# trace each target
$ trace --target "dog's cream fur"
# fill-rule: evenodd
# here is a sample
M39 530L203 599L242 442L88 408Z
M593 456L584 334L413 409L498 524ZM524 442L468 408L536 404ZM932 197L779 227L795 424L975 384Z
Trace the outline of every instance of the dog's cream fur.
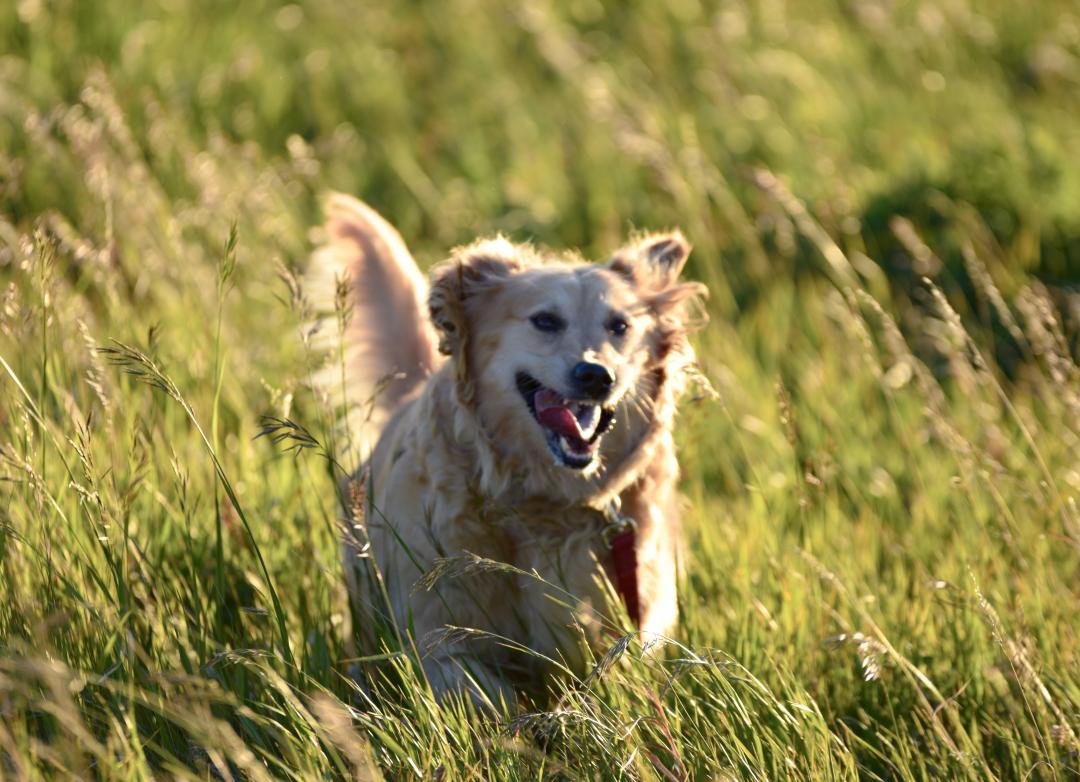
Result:
M672 437L673 416L694 356L686 338L687 305L705 292L702 285L677 280L690 248L678 233L643 236L617 252L607 263L594 265L572 258L555 259L498 237L460 248L432 271L430 291L397 232L369 207L345 195L329 199L325 242L314 258L308 281L324 289L347 275L353 311L344 332L347 385L355 403L376 396L352 429L371 448L358 475L369 476L358 500L358 480L348 481L353 507L345 542L345 566L361 653L375 653L371 631L379 617L393 620L420 640L443 637L424 657L424 668L435 690L512 701L516 688L537 686L546 672L536 656L516 654L507 647L515 643L577 667L581 636L596 645L610 641L611 595L598 575L612 567L602 537L605 505L618 498L624 514L636 520L642 628L645 633L666 634L676 621L677 463ZM614 371L614 427L599 439L593 461L582 470L561 465L514 379L520 371L569 398L566 379L573 365L593 361ZM419 583L441 559L474 556L512 565L518 573L475 565L454 577ZM542 333L529 319L540 310L557 313L566 324L559 333ZM508 644L466 633L444 633L447 627L469 628L510 640ZM626 334L613 334L610 323L615 314L627 322Z

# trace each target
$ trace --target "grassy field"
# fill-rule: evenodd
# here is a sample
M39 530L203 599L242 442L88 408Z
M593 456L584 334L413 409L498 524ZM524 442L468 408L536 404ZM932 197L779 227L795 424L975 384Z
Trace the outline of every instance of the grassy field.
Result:
M0 18L0 778L536 780L1073 779L1080 777L1080 372L1080 12L1072 2L686 0L399 3L9 0ZM385 676L366 694L350 687L344 633L348 610L336 541L331 413L306 381L322 359L304 348L302 272L325 191L355 192L396 222L425 266L476 235L498 231L602 258L633 228L681 227L696 247L689 274L711 286L711 324L698 338L702 368L718 394L686 403L680 422L688 544L680 634L658 658L617 646L620 662L585 680L566 679L549 710L486 720L462 706L436 708L409 647L363 650ZM297 421L319 442L296 452L257 435L263 414Z

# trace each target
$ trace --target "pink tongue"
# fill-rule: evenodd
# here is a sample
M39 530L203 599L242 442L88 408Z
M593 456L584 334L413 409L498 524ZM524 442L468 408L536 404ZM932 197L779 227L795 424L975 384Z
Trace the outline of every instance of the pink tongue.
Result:
M568 408L560 406L552 406L538 411L537 416L542 425L562 435L568 439L581 440L580 429L574 416Z

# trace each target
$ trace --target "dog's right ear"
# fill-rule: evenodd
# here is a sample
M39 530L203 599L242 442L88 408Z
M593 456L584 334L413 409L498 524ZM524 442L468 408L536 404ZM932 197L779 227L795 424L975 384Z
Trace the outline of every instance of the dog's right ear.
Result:
M432 270L429 309L431 320L439 333L439 351L447 355L453 355L466 340L468 325L467 310L469 301L497 287L508 278L523 268L518 249L502 236L482 241L454 250L450 259L438 265Z

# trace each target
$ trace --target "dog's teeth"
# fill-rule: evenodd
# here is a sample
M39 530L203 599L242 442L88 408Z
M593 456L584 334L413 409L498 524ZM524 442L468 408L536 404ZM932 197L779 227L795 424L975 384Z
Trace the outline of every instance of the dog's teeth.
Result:
M594 433L600 418L597 405L579 405L575 413L581 433L583 439L588 440Z

